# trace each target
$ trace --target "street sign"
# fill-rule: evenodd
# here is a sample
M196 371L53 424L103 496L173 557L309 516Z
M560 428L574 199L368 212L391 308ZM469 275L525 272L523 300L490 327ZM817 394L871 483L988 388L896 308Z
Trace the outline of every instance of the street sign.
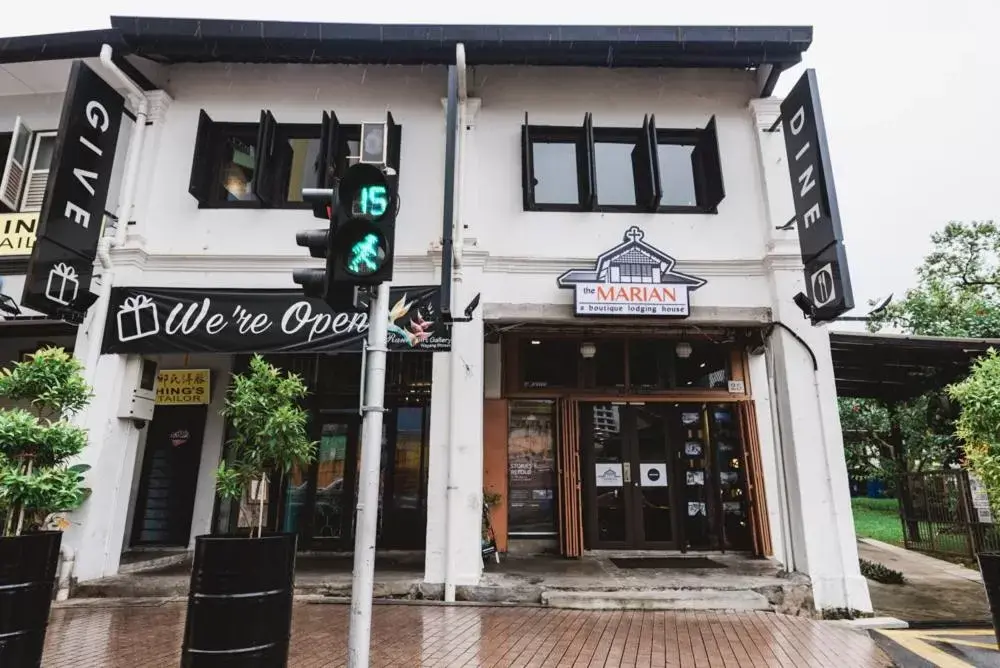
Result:
M855 307L845 248L842 244L836 243L829 246L805 265L807 294L814 308L812 319L814 323L827 322Z

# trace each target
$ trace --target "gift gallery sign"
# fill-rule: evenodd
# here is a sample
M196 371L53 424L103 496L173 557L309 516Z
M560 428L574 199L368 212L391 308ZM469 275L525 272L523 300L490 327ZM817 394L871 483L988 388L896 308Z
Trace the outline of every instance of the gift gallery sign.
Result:
M81 61L75 61L72 66L61 115L44 202L37 223L37 236L32 249L21 304L42 313L56 317L80 316L93 302L89 288L103 220L124 106L123 98L99 76Z
M112 291L102 350L104 354L127 353L150 354L180 352L218 353L360 351L368 330L368 314L364 312L335 312L323 301L304 297L301 292L291 290L187 289L115 287ZM389 348L396 351L436 352L451 350L450 332L439 319L439 286L392 287L388 328Z
M575 289L575 314L581 316L652 316L687 317L690 313L689 293L706 284L705 280L674 271L675 260L661 251L644 242L644 231L633 225L625 233L624 242L599 256L592 269L574 269L566 272L558 278L559 287Z

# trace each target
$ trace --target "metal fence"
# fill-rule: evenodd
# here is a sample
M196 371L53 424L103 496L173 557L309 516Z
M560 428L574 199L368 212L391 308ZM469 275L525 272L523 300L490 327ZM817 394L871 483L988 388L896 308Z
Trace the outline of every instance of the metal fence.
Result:
M974 503L967 472L963 470L951 470L905 474L900 481L899 490L901 520L903 524L904 542L906 548L925 552L973 557L979 551L1000 549L1000 532L995 524L980 521L980 513Z

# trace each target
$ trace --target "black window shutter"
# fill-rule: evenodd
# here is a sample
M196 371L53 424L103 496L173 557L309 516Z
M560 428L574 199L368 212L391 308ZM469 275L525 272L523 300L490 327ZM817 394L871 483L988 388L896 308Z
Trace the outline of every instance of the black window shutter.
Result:
M522 175L523 207L525 211L534 209L534 188L535 182L533 172L532 148L528 115L526 111L521 131L522 157Z
M598 204L597 198L596 165L592 113L586 112L580 140L577 145L577 166L580 203L584 210L595 211Z
M719 203L724 199L725 195L721 161L719 150L715 116L713 116L700 135L692 155L692 167L696 176L701 175L700 184L701 206L709 210L715 211Z
M649 117L645 116L643 122L641 130L638 134L637 142L631 153L636 201L638 207L642 210L651 212L657 210L659 206L661 195L654 165L658 160L656 153L656 145L651 143L649 129L650 124Z
M663 189L661 178L658 151L658 140L657 131L655 123L655 114L651 114L647 128L647 139L651 154L651 160L653 181L655 190L656 206L658 207L662 201Z
M401 142L401 126L395 123L391 111L387 115L387 139L388 143L386 157L387 155L387 166L392 168L396 171L396 175L389 177L393 185L398 188L398 184L400 168Z
M274 203L274 190L272 173L274 166L274 138L276 122L271 112L266 110L261 112L255 149L254 175L252 182L252 192L260 202L269 205Z
M214 123L207 113L202 108L199 115L199 120L197 128L194 153L189 184L189 193L201 204L207 203L213 186L213 168L215 164L212 146L212 141L214 134Z
M332 177L330 170L331 163L330 140L331 134L336 132L332 125L337 124L336 116L329 112L324 111L322 116L319 149L313 166L314 176L314 188L329 188Z

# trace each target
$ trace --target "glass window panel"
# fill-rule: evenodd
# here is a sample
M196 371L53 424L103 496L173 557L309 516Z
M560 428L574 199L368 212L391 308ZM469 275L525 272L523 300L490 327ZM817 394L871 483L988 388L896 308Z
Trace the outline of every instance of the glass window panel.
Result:
M625 387L625 353L623 341L597 341L596 346L596 352L592 362L594 369L594 386L599 387Z
M522 386L526 388L573 387L577 385L578 379L577 371L580 357L578 341L570 339L522 339L520 343L520 358L519 362L522 372Z
M46 170L50 169L51 164L54 151L56 136L44 136L38 138L37 149L37 153L34 165L34 170Z
M621 542L626 540L627 510L625 499L625 489L621 484L626 458L622 418L622 406L606 403L585 405L581 407L581 429L591 429L594 458L594 470L589 474L594 476L597 532L596 540L603 542Z
M345 466L349 431L348 425L343 423L327 423L322 426L320 439L317 451L317 469L313 532L316 537L333 538L341 537L344 513L350 512L343 502Z
M665 389L670 387L672 355L674 354L674 342L666 339L636 339L629 342L628 362L629 366L629 380L632 388L638 390L648 390Z
M510 405L508 447L508 473L509 477L508 524L510 534L555 534L555 434L554 401L512 401Z
M28 129L21 125L18 133L15 138L15 145L14 156L17 161L21 162L28 159L27 151L32 134Z
M223 144L219 176L222 198L227 201L251 201L255 198L252 193L252 186L254 175L255 149L255 141L249 141L239 137L229 136Z
M577 174L576 144L568 142L533 142L533 165L535 202L539 204L579 204L579 188Z
M404 508L415 509L420 506L421 476L421 463L424 409L420 407L402 407L397 409L397 430L393 474L393 506L398 509Z
M287 141L292 151L291 163L289 171L289 183L286 197L289 202L303 202L301 191L303 187L311 187L315 182L315 164L320 148L320 140L309 138L292 138Z
M696 206L697 202L692 157L694 146L681 144L658 144L658 157L661 187L663 194L661 200L661 206Z
M620 143L601 142L595 144L595 156L598 202L602 205L619 205L634 206L636 202L634 180L631 156L634 146L630 144Z
M729 371L730 349L725 346L706 342L691 342L691 356L685 357L675 356L674 363L676 371L676 387L684 389L693 387L717 389L724 389L728 387Z

